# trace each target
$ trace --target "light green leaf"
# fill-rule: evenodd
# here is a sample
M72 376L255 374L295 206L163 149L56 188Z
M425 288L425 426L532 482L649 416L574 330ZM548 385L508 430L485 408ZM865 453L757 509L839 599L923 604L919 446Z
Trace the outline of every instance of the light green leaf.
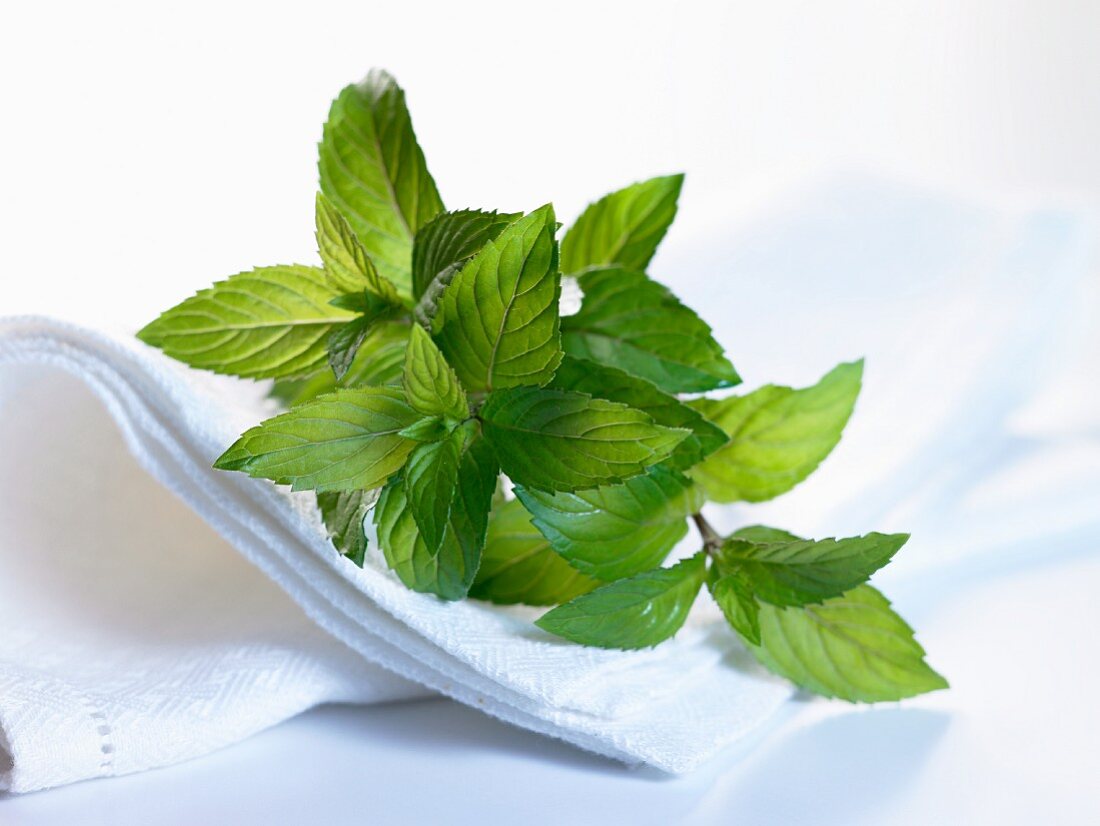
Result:
M755 598L751 587L740 573L736 572L722 576L716 566L712 566L708 576L708 588L730 626L749 644L760 645L761 637L759 618L759 606Z
M761 645L749 648L767 668L818 694L858 702L872 702L896 700L947 687L947 681L926 664L922 647L914 639L912 629L892 609L888 600L870 585L861 585L842 596L828 600L821 605L781 608L765 604L760 605Z
M398 321L382 321L371 325L359 346L351 363L339 382L342 387L361 387L402 384L406 348L410 333L410 324Z
M435 594L445 600L459 600L466 596L477 572L485 539L489 511L498 471L492 452L482 438L474 437L467 441L459 465L459 480L451 506L442 544L437 553L430 553L408 505L404 483L398 475L384 489L375 510L379 541L388 564L406 586L416 591Z
M338 293L368 292L384 303L400 306L401 300L393 283L379 274L351 227L340 213L322 193L318 193L316 200L316 237L319 251L328 279Z
M411 294L411 258L414 237L418 229L443 210L443 205L414 134L403 91L388 73L375 69L359 84L346 87L332 104L319 147L319 170L322 191L347 220L380 273L406 294Z
M332 392L336 386L336 378L330 369L322 369L308 377L300 379L284 379L276 381L269 392L269 396L277 400L284 408L288 408L326 393Z
M480 392L520 385L542 385L549 381L561 358L558 307L560 288L553 207L546 205L508 226L461 269L444 292L433 325L433 333L442 351L467 390Z
M688 530L686 518L703 504L697 490L682 474L658 467L623 484L570 493L560 492L556 494L516 487L515 492L532 516L532 521L550 542L553 549L575 568L590 576L607 581L623 578L659 566Z
M684 623L706 575L705 555L700 553L671 567L649 571L602 586L552 610L536 621L536 625L551 633L581 644L604 648L637 649L654 646L674 635Z
M193 367L251 378L290 378L310 375L325 363L327 335L353 318L352 313L328 304L335 294L321 269L294 265L261 268L238 274L207 288L162 314L137 334L142 341L163 350L166 354Z
M669 427L689 429L692 433L680 443L666 462L672 468L684 471L729 441L728 436L718 427L704 418L700 413L646 380L635 377L615 368L565 355L548 387L585 393L594 397L625 404L648 414L659 424Z
M735 385L741 380L712 334L710 327L691 310L679 302L668 289L640 272L614 267L584 272L578 279L584 294L580 311L561 320L562 346L569 355L606 364L650 381L669 393L701 392Z
M479 570L469 596L501 604L555 605L591 590L600 583L574 569L552 550L548 541L532 524L528 513L518 500L510 500L493 509L489 522L488 535Z
M624 405L573 392L533 387L519 387L491 394L480 411L486 435L495 450L504 472L516 483L532 489L570 491L617 483L644 472L647 468L664 460L690 431L657 426L649 415Z
M566 234L562 243L562 271L573 275L587 267L615 264L644 272L674 218L684 175L678 174L643 181L612 193L589 205Z
M447 435L449 431L446 422L438 416L430 416L421 419L400 431L400 435L418 442L435 442Z
M330 538L337 550L359 567L363 566L368 543L364 527L366 517L378 498L380 490L376 488L371 490L360 490L341 492L326 492L317 494L317 500Z
M703 485L709 499L718 502L765 501L789 490L810 475L835 447L851 414L860 389L863 362L840 364L812 387L796 390L771 384L744 396L717 400L700 400L691 404L730 434L730 442L691 470L690 475Z
M441 546L457 484L461 444L465 437L461 431L457 431L438 441L422 443L411 452L403 473L408 506L412 513L427 553L435 554Z
M723 573L736 571L743 575L759 599L780 606L820 603L824 599L838 596L864 582L876 571L885 565L909 538L908 534L892 534L870 533L865 536L842 539L769 541L763 543L732 537L724 543L718 554L718 564Z
M470 414L466 395L455 374L429 335L422 327L414 324L411 330L405 357L403 380L407 399L414 408L427 415L444 416L463 422Z
M413 296L424 306L426 319L432 318L439 297L463 264L489 242L496 239L506 226L522 215L474 210L462 210L442 213L417 231L412 260Z
M419 418L398 389L387 388L340 389L303 404L288 412L267 420L243 434L215 463L216 469L246 471L250 476L267 478L281 484L291 484L295 490L344 491L380 487L389 476L402 467L408 454L416 443L399 435L400 431Z

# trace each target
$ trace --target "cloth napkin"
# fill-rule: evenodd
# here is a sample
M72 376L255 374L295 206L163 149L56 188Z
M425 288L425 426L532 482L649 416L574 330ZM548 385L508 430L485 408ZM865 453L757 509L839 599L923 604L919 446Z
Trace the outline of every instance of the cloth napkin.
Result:
M553 638L530 625L538 611L468 602L450 604L406 590L375 553L361 570L331 549L311 496L209 467L242 430L274 411L261 385L188 370L135 341L39 317L0 321L0 724L0 787L15 793L170 764L212 751L325 701L366 703L444 694L514 724L616 759L682 774L735 742L766 730L795 691L757 666L704 598L675 640L651 650L628 653L582 648ZM881 582L898 588L1007 559L1041 559L1055 548L1080 549L1100 539L1100 400L1090 379L1099 351L1093 220L1084 214L998 211L868 182L828 185L730 235L666 251L653 271L709 319L750 387L768 380L797 385L813 382L837 361L868 355L864 394L844 441L815 477L773 504L715 509L711 515L722 526L764 521L816 536L910 529L916 535Z

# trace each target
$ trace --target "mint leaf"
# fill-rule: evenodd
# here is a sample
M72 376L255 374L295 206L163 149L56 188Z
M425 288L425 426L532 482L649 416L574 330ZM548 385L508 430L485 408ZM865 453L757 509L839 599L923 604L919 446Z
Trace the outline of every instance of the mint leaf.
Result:
M562 319L562 346L569 355L603 363L648 380L669 393L701 392L735 385L741 381L712 334L710 327L691 310L680 303L667 288L650 279L643 273L615 267L584 272L578 280L584 294L580 312Z
M552 610L536 621L536 625L551 633L581 644L604 648L637 649L654 646L674 635L684 623L706 575L705 555L700 553L671 567L649 571L602 586Z
M561 358L558 310L560 289L553 209L549 204L512 223L463 267L443 293L432 331L443 353L468 391L480 392L520 385L541 385L549 381Z
M708 588L730 626L747 642L753 645L761 645L761 636L759 618L759 606L753 593L751 586L739 572L725 575L720 574L717 566L712 566L708 576Z
M659 566L688 530L686 518L703 504L696 488L680 473L657 467L622 484L571 493L561 492L555 494L516 487L515 494L531 514L533 523L550 542L555 551L576 569L592 577L607 581L619 579Z
M438 416L428 416L403 429L399 432L401 436L420 442L436 442L448 435L449 430L446 422Z
M340 379L340 387L361 387L402 384L403 378L406 346L410 335L410 324L398 321L382 321L371 324L359 346L346 372Z
M469 416L468 401L457 377L429 335L421 326L413 324L405 355L403 379L407 399L414 408L427 415L446 416L461 422Z
M327 341L328 357L329 364L335 377L339 380L346 374L354 359L372 324L372 318L361 316L335 329L329 336Z
M872 702L896 700L947 687L947 681L926 664L923 649L914 639L912 629L892 609L888 600L870 585L861 585L843 595L813 606L781 608L765 604L760 605L760 645L749 648L767 668L791 680L801 687L827 697L836 697L854 702Z
M735 537L728 539L718 552L718 565L722 572L736 571L743 575L759 599L780 606L794 606L820 602L827 598L838 596L864 582L876 571L885 565L910 537L906 534L892 534L870 533L865 536L842 539L768 541L763 543Z
M647 413L659 424L669 427L689 429L691 433L676 448L666 463L673 468L684 471L729 441L728 436L718 427L704 418L700 413L646 380L628 374L616 368L565 355L548 387L574 391L627 405Z
M378 487L400 468L416 443L399 435L399 431L419 418L398 390L389 388L365 388L361 389L340 389L303 404L288 412L267 420L243 434L215 463L216 469L246 471L250 476L267 478L281 484L291 484L294 490L345 491Z
M521 213L509 214L476 210L463 210L442 213L420 228L416 235L412 258L413 296L430 309L425 317L434 315L436 302L443 289L449 284L464 262L480 251L485 244L496 239L506 226L521 216Z
M319 253L329 280L337 292L352 293L365 290L383 303L399 306L401 302L394 284L380 275L348 223L340 213L322 193L318 193L316 199L316 236Z
M427 553L434 555L442 543L458 479L461 442L465 439L462 431L455 431L439 441L422 443L411 451L403 473L408 507L412 513Z
M572 491L623 481L664 460L689 433L685 430L668 428L655 424L647 414L620 404L590 397L584 394L534 387L518 387L492 393L480 411L486 436L496 452L503 470L516 483L532 489Z
M840 364L812 387L797 390L787 387L768 385L744 396L717 400L700 400L691 404L729 434L731 441L690 471L690 475L703 486L709 499L717 502L764 501L788 491L811 474L836 445L851 414L860 389L863 362Z
M589 205L566 234L562 243L562 271L573 275L587 267L617 264L629 269L645 270L674 218L684 175L678 174L643 181L614 192Z
M493 509L482 559L470 596L500 604L556 605L591 590L600 583L574 569L552 550L548 541L533 525L527 512L518 500L510 500Z
M336 379L331 370L326 369L316 372L307 378L297 379L284 379L275 381L268 395L277 400L284 408L288 408L326 393L332 392L336 386Z
M200 292L162 314L138 333L138 339L193 367L250 378L290 378L309 375L325 363L327 335L353 318L351 313L328 304L335 294L321 269L292 265L259 268L235 275Z
M410 269L413 241L417 231L444 208L415 136L405 100L405 94L389 74L375 68L361 83L346 87L332 104L319 147L319 170L322 191L347 220L380 273L406 294L411 293Z
M368 543L364 527L366 517L378 498L380 490L376 488L372 490L360 490L341 492L325 492L317 494L317 501L330 538L337 550L359 567L363 566Z
M388 564L406 586L416 591L434 594L446 600L458 600L466 597L477 571L485 541L488 516L498 472L492 453L483 439L475 437L467 441L460 460L458 484L452 501L442 544L436 553L430 553L408 505L405 485L399 474L385 486L374 513L380 545Z

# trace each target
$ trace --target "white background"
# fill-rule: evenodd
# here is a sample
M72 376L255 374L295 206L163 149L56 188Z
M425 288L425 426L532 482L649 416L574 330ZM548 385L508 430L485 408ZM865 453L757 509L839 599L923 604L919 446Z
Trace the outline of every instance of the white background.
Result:
M0 313L45 312L101 326L132 328L211 280L257 264L313 260L314 147L331 96L374 64L390 68L406 88L421 142L447 205L528 209L552 198L567 221L591 198L632 180L680 169L689 173L679 220L667 244L684 249L722 224L736 222L794 184L849 168L1005 203L1040 199L1089 204L1100 198L1100 4L1083 2L589 3L18 4L0 14ZM1078 558L1035 572L1012 572L909 615L953 684L952 692L862 714L819 704L745 760L731 755L693 777L673 781L625 770L442 702L394 708L319 711L206 760L138 777L94 783L0 803L0 822L397 822L411 811L423 821L556 822L1094 822L1098 817L1094 673L1078 665L1081 650L1095 648L1089 606L1100 583L1100 567Z

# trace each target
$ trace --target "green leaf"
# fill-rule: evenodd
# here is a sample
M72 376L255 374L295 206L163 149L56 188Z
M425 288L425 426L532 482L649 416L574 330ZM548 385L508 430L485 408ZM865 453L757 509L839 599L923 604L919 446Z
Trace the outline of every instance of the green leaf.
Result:
M465 420L469 415L468 401L456 375L426 331L418 325L413 324L405 355L403 379L407 399L414 408L427 415L445 416L460 421Z
M485 244L496 239L504 228L522 215L472 210L463 210L442 213L417 231L412 258L413 296L430 308L427 317L433 315L438 297L466 261L480 251Z
M340 385L346 387L361 387L402 384L406 347L410 333L410 324L398 321L382 321L371 325L359 346L347 371L340 380Z
M546 205L508 226L461 269L443 294L432 330L443 353L468 391L480 392L520 385L542 385L549 381L561 358L558 307L560 288L553 207Z
M865 536L842 539L768 541L763 543L735 537L728 539L719 551L718 564L722 572L737 571L744 576L759 599L780 606L792 606L819 603L828 598L838 596L866 581L876 571L885 565L909 538L908 534L892 534L870 533Z
M405 100L405 94L389 74L376 68L359 84L346 87L332 104L319 147L319 171L322 191L347 220L380 273L394 283L404 294L412 293L410 272L413 242L416 232L444 208L415 136Z
M464 439L464 432L457 431L439 441L422 443L411 452L403 473L408 504L427 552L434 555L441 547L457 483L461 444Z
M399 435L399 431L416 421L418 417L398 390L390 388L364 388L360 389L340 389L303 404L288 412L267 420L243 434L215 463L216 469L246 471L250 476L267 478L281 484L291 484L294 490L309 489L328 491L370 489L382 485L391 474L400 469L416 443Z
M495 450L503 470L516 483L532 489L572 491L621 482L664 460L690 431L657 426L649 415L624 405L573 392L533 387L519 387L492 393L480 411L486 435Z
M316 200L316 237L320 256L329 280L337 292L352 293L365 290L382 302L393 305L401 305L401 300L393 283L380 275L350 226L341 214L322 193L318 193Z
M485 539L489 511L498 471L492 452L482 438L476 437L467 441L459 463L459 479L451 506L442 544L437 553L430 553L409 507L403 480L398 475L386 485L375 509L375 520L380 544L388 564L406 586L416 591L435 594L445 600L459 600L466 596L477 572Z
M674 635L684 623L706 575L705 555L700 553L671 567L649 571L602 586L552 610L536 621L536 625L551 633L581 644L604 648L637 649L654 646Z
M418 442L435 442L445 437L449 432L446 422L438 416L430 416L421 419L400 431L400 435Z
M744 396L693 402L693 406L731 435L730 442L691 470L691 476L703 485L709 499L718 502L765 501L789 490L810 475L835 447L851 414L860 389L863 362L840 364L812 387L801 389L769 385Z
M578 279L584 294L580 311L561 320L562 346L569 355L606 364L650 381L669 393L701 392L735 385L741 380L712 334L710 327L691 310L679 302L666 287L650 279L643 273L615 267L584 272Z
M712 566L708 576L708 588L730 626L747 642L753 645L761 645L761 636L759 618L759 606L755 598L751 587L742 575L738 572L721 576L716 566Z
M338 551L359 567L363 566L368 543L364 527L366 517L378 498L380 490L376 488L371 490L360 490L341 492L325 492L317 494L317 500L323 519L331 540Z
M669 427L689 429L692 433L680 443L667 461L668 466L684 471L729 441L728 436L718 427L704 418L700 413L646 380L635 377L615 368L565 355L548 387L585 393L594 397L625 404L648 414L659 424Z
M697 489L680 473L657 467L620 485L601 487L585 491L556 494L516 487L515 492L532 516L532 521L550 542L553 549L575 568L592 577L607 581L623 578L659 566L672 549L687 533L687 517L702 505Z
M193 367L250 378L290 378L310 375L325 363L327 335L353 318L351 313L328 304L335 294L321 269L292 265L260 268L235 275L200 292L162 314L137 334L142 341L163 350L166 354Z
M325 393L332 392L336 386L336 379L331 370L323 369L306 378L298 379L286 379L275 381L268 395L277 400L285 408L290 408L302 402L307 401Z
M518 500L510 500L493 509L489 522L488 535L480 567L469 596L501 604L555 605L596 588L600 584L569 565L551 549L548 541L532 524L528 513Z
M767 543L772 542L801 541L803 538L781 529L760 525L752 525L741 528L732 534L731 538L743 539L752 542Z
M350 367L362 343L365 339L372 324L372 319L366 316L359 317L335 329L329 336L327 341L328 357L329 364L335 377L339 379L345 375Z
M562 243L562 271L573 275L587 267L617 264L629 269L645 270L674 218L684 175L678 174L643 181L614 192L589 205L566 234Z
M947 681L926 664L922 647L914 639L912 629L892 609L888 600L870 585L861 585L842 596L828 600L821 605L782 608L765 604L760 605L761 645L749 648L767 668L818 694L858 702L872 702L896 700L947 687Z

